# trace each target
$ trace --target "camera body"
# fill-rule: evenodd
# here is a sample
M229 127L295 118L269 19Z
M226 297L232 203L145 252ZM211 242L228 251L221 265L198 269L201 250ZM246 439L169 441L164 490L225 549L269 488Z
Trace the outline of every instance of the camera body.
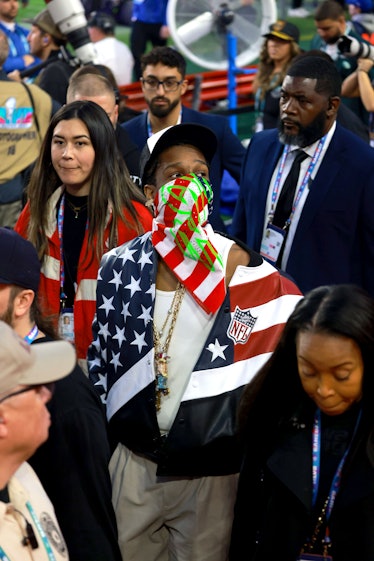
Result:
M364 42L359 41L355 38L347 36L341 36L338 42L338 48L341 53L348 56L352 56L358 58L365 58L370 59L374 61L374 46Z
M90 39L87 28L87 20L85 14L84 8L80 0L52 0L47 2L47 7L51 17L62 33L66 36L73 47L77 57L82 64L94 64L98 62L96 52L93 44Z

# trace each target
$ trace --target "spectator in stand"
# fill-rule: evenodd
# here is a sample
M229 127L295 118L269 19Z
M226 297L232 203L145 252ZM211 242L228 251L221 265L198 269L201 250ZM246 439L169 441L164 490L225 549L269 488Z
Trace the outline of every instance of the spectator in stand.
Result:
M129 48L126 44L115 37L115 27L116 23L113 17L105 13L97 12L93 12L88 19L88 29L91 40L94 44L99 63L110 68L115 78L116 82L119 86L132 83L132 74L134 63L133 56Z
M167 0L133 0L132 22L132 26L130 38L130 45L134 60L134 69L135 79L138 80L142 77L141 56L147 51L147 45L150 41L153 47L158 46L166 46L169 35L169 29L167 23L166 16Z
M86 372L86 356L88 346L92 340L91 324L95 313L97 273L102 255L110 249L133 238L139 233L151 229L151 214L144 205L145 198L131 180L126 165L118 150L114 128L108 116L100 106L90 101L76 101L62 107L53 117L47 131L39 157L34 168L28 188L28 201L16 225L15 229L35 245L42 264L40 295L43 314L54 318L55 326L58 322L60 335L75 344L80 365Z
M18 14L19 4L18 0L0 0L0 29L6 34L9 46L9 54L3 66L6 73L12 72L14 70L22 70L41 61L31 55L27 38L29 30L19 25L16 20Z

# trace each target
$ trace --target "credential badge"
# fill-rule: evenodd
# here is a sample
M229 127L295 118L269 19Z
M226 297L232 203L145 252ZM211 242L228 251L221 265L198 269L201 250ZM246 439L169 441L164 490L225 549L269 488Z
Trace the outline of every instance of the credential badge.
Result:
M228 328L227 335L231 339L236 343L240 344L244 344L248 341L249 337L257 319L251 315L250 309L243 310L236 306L232 319Z

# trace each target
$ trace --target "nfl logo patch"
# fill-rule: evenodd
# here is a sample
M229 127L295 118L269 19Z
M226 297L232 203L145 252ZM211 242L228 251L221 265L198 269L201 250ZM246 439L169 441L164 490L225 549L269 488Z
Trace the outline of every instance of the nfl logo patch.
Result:
M248 341L249 337L257 319L250 314L250 309L243 310L236 306L232 319L228 328L227 335L231 339L236 343L240 344L244 344Z

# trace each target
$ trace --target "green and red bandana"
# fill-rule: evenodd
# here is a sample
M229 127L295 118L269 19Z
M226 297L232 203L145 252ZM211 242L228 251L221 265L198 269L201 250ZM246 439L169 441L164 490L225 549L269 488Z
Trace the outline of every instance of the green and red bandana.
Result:
M176 276L186 287L200 306L208 313L214 313L221 306L226 294L224 265L221 256L215 248L212 242L214 235L212 227L208 224L209 206L213 197L211 184L204 178L191 174L172 181L161 187L155 197L155 217L153 221L152 242L156 250Z

